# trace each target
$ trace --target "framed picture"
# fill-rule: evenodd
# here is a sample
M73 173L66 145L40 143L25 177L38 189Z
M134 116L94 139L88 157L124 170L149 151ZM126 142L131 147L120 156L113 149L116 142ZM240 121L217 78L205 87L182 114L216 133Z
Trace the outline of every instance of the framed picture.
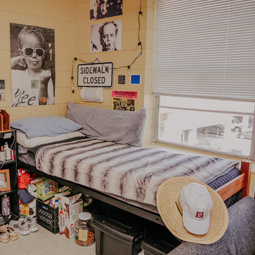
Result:
M9 169L2 169L4 170L0 170L0 189L1 193L3 191L10 191L11 189L10 184L10 180Z

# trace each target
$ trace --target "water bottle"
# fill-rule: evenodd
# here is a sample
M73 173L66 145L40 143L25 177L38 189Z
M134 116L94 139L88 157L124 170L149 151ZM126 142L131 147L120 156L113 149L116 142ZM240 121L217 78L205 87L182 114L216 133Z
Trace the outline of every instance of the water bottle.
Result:
M10 214L10 197L5 194L2 198L1 205L2 211L2 215L5 216L9 216Z

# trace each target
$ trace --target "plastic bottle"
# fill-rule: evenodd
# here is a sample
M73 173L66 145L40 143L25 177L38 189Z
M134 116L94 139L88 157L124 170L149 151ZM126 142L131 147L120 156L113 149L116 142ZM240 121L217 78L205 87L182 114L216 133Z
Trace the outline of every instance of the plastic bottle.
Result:
M1 146L0 157L0 161L5 161L5 155L4 148L5 147Z
M8 143L6 142L4 146L5 160L10 160L11 158L10 152L10 148L8 147Z
M81 212L83 213L79 213L78 218L75 224L75 237L74 239L77 244L84 247L92 245L95 241L95 230L93 226L92 225L92 219L91 214L86 212Z
M5 216L9 216L10 214L10 197L5 194L2 198L1 204L2 210L2 215Z

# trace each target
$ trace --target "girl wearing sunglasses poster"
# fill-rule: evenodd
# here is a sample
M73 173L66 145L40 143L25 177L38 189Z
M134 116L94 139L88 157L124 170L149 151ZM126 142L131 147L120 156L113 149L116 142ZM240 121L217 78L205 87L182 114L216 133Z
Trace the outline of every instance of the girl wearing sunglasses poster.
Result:
M54 29L47 29L34 26L23 25L11 23L10 25L11 35L11 52L12 96L12 107L39 105L53 105L55 102L55 73L54 46Z

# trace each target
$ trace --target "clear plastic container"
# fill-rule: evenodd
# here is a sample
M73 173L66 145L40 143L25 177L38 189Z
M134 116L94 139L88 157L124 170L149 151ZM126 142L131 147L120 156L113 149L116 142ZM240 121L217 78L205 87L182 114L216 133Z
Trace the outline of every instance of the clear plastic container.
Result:
M95 241L95 230L93 226L92 225L92 217L90 213L86 212L81 212L83 213L79 213L78 218L75 224L75 237L74 239L77 244L81 246L86 247L92 245Z

